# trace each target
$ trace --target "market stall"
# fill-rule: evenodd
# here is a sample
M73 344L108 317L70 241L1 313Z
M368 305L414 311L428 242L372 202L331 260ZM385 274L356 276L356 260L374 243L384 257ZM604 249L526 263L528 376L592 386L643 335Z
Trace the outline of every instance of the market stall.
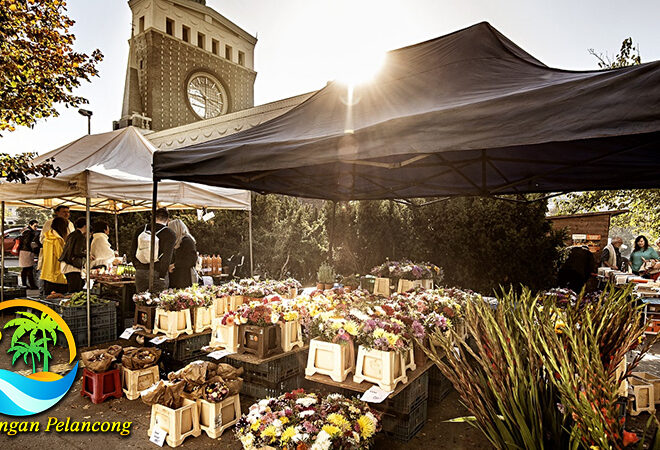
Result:
M0 196L2 200L2 211L8 205L52 207L63 203L73 209L86 210L87 216L88 244L90 229L90 212L95 211L116 214L151 209L153 182L150 175L154 148L135 127L129 127L111 132L85 136L37 158L35 164L52 159L61 172L55 177L34 177L24 184L0 183ZM215 188L187 182L161 182L159 204L172 209L191 208L210 208L244 210L250 212L250 193L233 189ZM4 274L4 249L2 249L2 270ZM88 324L90 319L88 308Z

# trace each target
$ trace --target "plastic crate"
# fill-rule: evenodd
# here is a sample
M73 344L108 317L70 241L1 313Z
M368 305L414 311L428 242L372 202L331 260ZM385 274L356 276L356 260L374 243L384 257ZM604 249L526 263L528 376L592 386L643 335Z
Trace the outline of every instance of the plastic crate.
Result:
M26 298L27 293L25 288L13 287L8 287L6 285L4 291L3 289L4 300L7 300L19 298Z
M302 376L297 375L288 379L271 384L260 384L244 381L240 394L256 400L271 397L276 397L285 393L296 389L300 387L302 383Z
M197 357L203 360L206 354L201 350L201 348L210 344L211 333L210 333L191 336L182 336L175 340L168 340L158 346L166 356L176 361L182 361Z
M413 438L426 424L428 415L427 400L423 400L414 406L409 414L401 416L393 415L386 413L382 414L382 430L385 435L396 440L407 442Z
M5 271L4 276L4 286L5 288L10 287L18 287L18 284L19 278L18 274L13 272Z
M427 399L429 395L429 376L427 371L412 382L407 386L398 394L383 401L379 406L386 411L401 414L408 414L413 410L414 406Z
M307 351L296 351L279 358L260 364L254 364L235 359L230 356L227 359L227 363L235 367L244 367L244 380L248 382L261 384L276 383L285 380L302 373L307 361Z
M114 341L117 339L116 327L114 323L110 325L100 326L92 326L91 333L91 345L96 345ZM77 347L87 347L87 330L85 326L83 329L71 330L75 342Z

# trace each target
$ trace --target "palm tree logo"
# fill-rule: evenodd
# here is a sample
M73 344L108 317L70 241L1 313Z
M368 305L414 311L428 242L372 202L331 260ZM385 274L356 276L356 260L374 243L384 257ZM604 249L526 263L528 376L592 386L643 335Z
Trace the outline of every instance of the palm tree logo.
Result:
M30 356L32 365L32 372L36 374L36 367L35 358L40 362L43 355L43 371L48 373L48 361L53 358L48 349L49 341L54 345L57 343L57 332L62 330L59 326L47 313L43 312L40 317L30 312L17 312L16 314L24 317L17 317L6 324L4 328L16 327L11 340L11 346L7 353L13 352L12 365L22 356L26 365ZM20 341L21 337L29 335L29 343Z

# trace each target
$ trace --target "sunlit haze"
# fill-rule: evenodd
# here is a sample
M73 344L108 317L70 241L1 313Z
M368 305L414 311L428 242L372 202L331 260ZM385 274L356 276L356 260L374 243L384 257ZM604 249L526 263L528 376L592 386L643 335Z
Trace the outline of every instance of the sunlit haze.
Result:
M575 70L597 69L597 60L587 52L589 48L612 55L619 51L622 40L630 36L639 44L643 62L660 59L660 1L642 0L627 6L622 3L599 0L542 2L523 0L496 1L478 0L461 2L441 0L207 0L206 4L258 38L255 53L255 105L261 104L319 89L332 80L354 83L367 80L377 72L386 51L428 40L486 20L528 52L549 66ZM76 91L91 102L83 108L93 111L91 126L93 133L111 131L112 121L120 118L131 24L130 8L125 0L68 0L68 15L75 20L76 49L88 53L99 47L106 57L99 67L100 75ZM33 130L22 127L0 138L0 152L36 151L42 153L76 139L87 132L87 119L72 109L61 107L61 117L39 121Z

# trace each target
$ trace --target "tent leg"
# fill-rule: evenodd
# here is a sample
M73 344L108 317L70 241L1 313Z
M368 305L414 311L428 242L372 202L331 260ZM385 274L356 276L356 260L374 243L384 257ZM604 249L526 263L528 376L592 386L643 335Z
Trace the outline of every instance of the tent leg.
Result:
M115 243L117 251L119 252L119 241L118 222L118 213L115 207L114 215L114 219L115 237Z
M0 301L4 301L4 285L5 263L4 238L5 228L4 224L5 220L5 203L3 200L1 203L0 220L1 224L0 225L0 233L3 237L3 243L2 247L0 251L1 253L0 257L1 261L0 276L1 276L0 283Z
M149 291L152 292L154 285L155 263L155 233L156 217L157 201L157 197L158 179L154 177L153 184L152 210L151 221L151 244L150 253L149 276Z
M329 242L329 254L330 264L332 264L333 258L334 243L335 231L336 208L336 202L332 200L332 205L331 226Z
M90 209L90 198L86 196L86 252L87 260L85 265L86 275L86 306L87 312L87 342L88 346L91 346L91 329L90 296L90 288L91 284L90 273L90 230L91 226Z
M248 213L249 229L249 247L250 269L250 276L252 277L254 276L253 269L253 247L252 226L252 213L250 209Z

